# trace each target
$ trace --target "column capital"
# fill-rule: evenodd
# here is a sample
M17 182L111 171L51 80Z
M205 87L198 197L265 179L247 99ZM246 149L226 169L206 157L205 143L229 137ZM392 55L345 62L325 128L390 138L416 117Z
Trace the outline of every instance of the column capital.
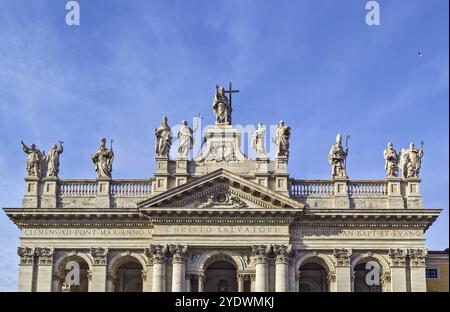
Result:
M150 245L150 247L146 250L146 254L150 259L153 263L160 263L160 264L165 262L168 251L168 246L162 245Z
M350 258L352 254L352 250L350 249L340 248L342 249L335 249L333 250L333 254L335 258L336 264L338 266L350 266Z
M169 250L172 255L172 262L175 263L184 263L185 261L185 257L188 250L188 245L182 245L178 244L176 245L171 245L169 246Z
M20 258L20 265L32 265L34 264L35 250L34 248L28 247L18 247L17 250L17 254Z
M253 245L252 248L252 254L254 258L255 264L265 264L267 261L268 254L269 254L271 250L270 246L264 245Z
M406 261L407 251L403 249L398 248L396 249L389 249L388 255L389 255L391 262L391 266L394 267L405 267L406 265Z
M38 259L38 264L41 265L51 265L53 264L53 260L54 250L53 248L40 247L36 247L35 252L36 255Z
M426 267L426 262L427 250L425 249L408 249L408 255L410 259L410 263L411 267Z
M105 265L107 264L107 260L108 248L98 247L91 247L90 250L90 254L93 258L94 262L94 265Z
M334 272L329 272L327 275L327 279L328 283L333 282L337 281L336 280L336 273Z
M289 262L290 254L291 250L291 246L281 245L274 245L273 247L273 251L276 256L276 263L279 264L288 264Z

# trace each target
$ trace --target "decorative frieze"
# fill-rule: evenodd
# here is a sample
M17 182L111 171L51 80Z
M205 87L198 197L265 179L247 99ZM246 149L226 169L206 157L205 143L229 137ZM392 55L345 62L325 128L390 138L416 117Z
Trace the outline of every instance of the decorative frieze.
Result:
M398 267L402 267L406 266L406 258L407 254L406 250L398 248L396 249L389 249L389 253L388 254L390 258L391 262L391 266Z
M36 256L38 260L38 264L41 265L52 265L53 261L54 250L52 248L48 248L36 247L35 252Z
M335 249L333 250L333 254L335 258L336 264L338 266L349 266L350 264L350 259L352 252L350 249L346 249L342 248L343 249Z
M33 265L34 263L35 252L34 248L26 247L18 247L17 252L17 253L20 258L20 265Z
M90 253L93 258L94 262L94 265L105 265L107 264L107 260L108 248L97 247L93 247L90 249Z

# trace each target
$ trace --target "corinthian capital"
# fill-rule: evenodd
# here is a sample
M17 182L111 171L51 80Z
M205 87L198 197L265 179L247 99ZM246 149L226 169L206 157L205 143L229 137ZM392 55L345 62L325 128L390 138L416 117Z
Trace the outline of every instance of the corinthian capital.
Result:
M153 263L161 263L165 261L168 251L168 246L160 245L150 245L146 252L147 256L151 259Z
M188 250L188 245L182 245L178 244L176 245L171 245L169 246L169 250L172 255L172 261L175 263L183 263L185 259L185 256Z
M53 262L53 258L54 250L51 248L46 248L36 247L35 252L35 253L38 258L38 264L41 265L51 265Z
M270 246L264 245L253 245L252 248L252 254L254 258L255 264L264 263L266 263L267 259L267 257L271 249L270 250Z
M276 256L276 263L284 264L288 264L291 250L291 248L290 246L282 245L274 245L273 247L273 251Z
M405 266L406 264L406 258L407 254L406 250L398 248L396 249L389 249L389 253L388 254L391 260L391 266Z
M333 254L335 258L336 262L336 265L341 266L349 266L350 264L350 259L352 252L350 249L340 248L342 249L335 249L333 250Z
M17 253L20 258L20 264L23 265L30 265L34 264L35 249L34 248L26 247L18 247L17 252Z
M420 267L424 267L426 266L426 262L427 250L425 249L408 249L408 253L410 260L411 267L412 266Z
M97 247L93 247L90 249L90 253L94 260L94 265L106 265L107 261L108 248Z

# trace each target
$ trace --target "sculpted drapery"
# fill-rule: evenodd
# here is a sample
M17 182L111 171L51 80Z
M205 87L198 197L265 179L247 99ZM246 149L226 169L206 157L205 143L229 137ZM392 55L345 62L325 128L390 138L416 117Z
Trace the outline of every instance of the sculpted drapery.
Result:
M112 147L109 149L106 148L106 140L107 139L103 138L100 143L98 151L91 157L96 169L97 178L111 178L112 170L112 166L114 155Z
M161 124L160 127L155 130L156 142L156 153L157 157L163 157L168 158L169 156L170 148L172 144L172 133L170 128L168 124L168 121L166 116L164 116Z

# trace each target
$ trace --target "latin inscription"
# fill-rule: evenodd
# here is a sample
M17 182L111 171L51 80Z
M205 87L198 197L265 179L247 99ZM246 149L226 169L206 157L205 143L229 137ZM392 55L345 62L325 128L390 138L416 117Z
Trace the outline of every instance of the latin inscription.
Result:
M422 238L424 233L420 230L393 230L389 229L383 230L367 230L363 229L359 230L337 229L291 229L290 233L293 238L303 239L304 238L322 238L320 237L329 238L396 238Z
M54 238L63 237L72 237L76 238L79 237L85 238L89 237L96 238L127 238L131 237L136 238L147 238L151 237L152 233L151 229L82 229L84 228L77 229L71 228L73 229L22 229L22 237L56 237Z

